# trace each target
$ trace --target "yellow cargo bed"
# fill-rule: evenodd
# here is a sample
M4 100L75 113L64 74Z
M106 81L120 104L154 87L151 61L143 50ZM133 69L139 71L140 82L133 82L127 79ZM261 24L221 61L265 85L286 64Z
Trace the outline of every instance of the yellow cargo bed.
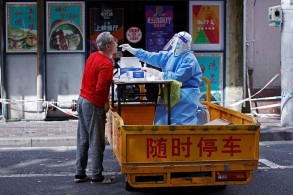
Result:
M222 186L248 183L253 177L253 170L257 169L259 156L259 147L260 125L254 118L224 107L211 103L208 94L207 101L202 103L208 111L208 118L210 118L210 122L204 125L172 125L158 126L152 125L152 119L145 121L140 121L135 125L135 120L141 116L149 116L152 111L150 118L154 116L154 111L150 105L147 109L138 108L134 106L127 110L121 112L122 117L114 110L110 111L108 115L108 123L107 134L108 140L113 148L114 153L121 167L121 172L127 176L127 184L136 188L152 187L191 186L213 186L217 185ZM138 112L132 111L136 109L140 110ZM123 120L126 115L127 119Z

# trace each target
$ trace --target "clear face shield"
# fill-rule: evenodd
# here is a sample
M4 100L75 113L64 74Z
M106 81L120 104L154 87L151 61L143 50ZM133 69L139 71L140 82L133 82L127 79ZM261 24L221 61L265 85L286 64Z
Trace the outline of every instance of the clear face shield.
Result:
M178 37L177 39L178 35L179 34L175 34L164 47L163 50L166 51L174 50L176 48L173 48L175 44L176 41L177 43Z
M163 50L168 51L173 51L175 56L177 56L186 51L190 50L191 39L191 35L185 32L182 32L175 34L165 46L163 49Z

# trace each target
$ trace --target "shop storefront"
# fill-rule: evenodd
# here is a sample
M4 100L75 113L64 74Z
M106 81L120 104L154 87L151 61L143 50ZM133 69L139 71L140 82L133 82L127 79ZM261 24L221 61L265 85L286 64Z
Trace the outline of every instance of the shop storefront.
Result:
M197 57L205 76L211 80L212 86L213 100L220 101L224 100L225 60L226 51L225 30L226 1L191 1L187 0L129 1L125 0L117 1L50 1L40 0L38 1L1 1L4 14L1 21L5 27L1 36L3 48L2 57L2 75L1 90L3 99L18 100L15 104L5 104L3 111L4 117L14 119L68 117L64 112L46 109L44 102L53 100L64 104L77 99L79 92L81 77L86 59L90 53L97 50L95 39L100 32L109 31L118 38L119 44L127 43L136 48L142 48L152 52L160 51L175 33L186 31L193 35L192 49ZM121 55L130 56L129 52ZM43 108L39 109L41 103ZM118 61L120 56L116 56ZM206 89L201 89L203 93Z

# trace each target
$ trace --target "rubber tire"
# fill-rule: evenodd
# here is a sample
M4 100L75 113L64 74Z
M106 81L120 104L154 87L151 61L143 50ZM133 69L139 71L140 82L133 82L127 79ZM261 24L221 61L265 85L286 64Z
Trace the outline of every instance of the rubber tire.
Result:
M131 192L137 191L136 190L136 188L132 187L126 180L125 182L125 190Z

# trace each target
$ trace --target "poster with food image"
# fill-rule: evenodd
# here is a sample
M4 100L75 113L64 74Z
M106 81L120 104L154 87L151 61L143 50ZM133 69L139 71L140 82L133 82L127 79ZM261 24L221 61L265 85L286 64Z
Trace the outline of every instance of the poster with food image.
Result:
M46 2L47 14L47 52L85 52L84 27L84 2Z
M37 3L33 2L7 2L6 5L6 52L10 53L13 52L36 52L37 48Z

